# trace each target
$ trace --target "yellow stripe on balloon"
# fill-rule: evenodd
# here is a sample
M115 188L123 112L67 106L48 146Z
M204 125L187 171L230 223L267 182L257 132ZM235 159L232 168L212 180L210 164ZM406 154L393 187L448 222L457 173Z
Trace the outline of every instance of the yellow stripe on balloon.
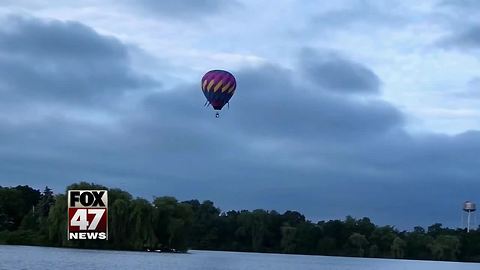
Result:
M214 83L214 80L211 80L208 85L207 87L207 91L211 91L210 90Z
M221 92L223 93L230 87L231 83L230 80L224 87L223 85Z
M204 92L208 81L206 80L205 79L202 86L202 90L204 90Z
M232 93L235 89L235 84L233 85L232 86L228 91L228 93Z
M218 83L217 84L214 88L214 92L217 92L220 87L222 86L223 82L223 80L222 80Z

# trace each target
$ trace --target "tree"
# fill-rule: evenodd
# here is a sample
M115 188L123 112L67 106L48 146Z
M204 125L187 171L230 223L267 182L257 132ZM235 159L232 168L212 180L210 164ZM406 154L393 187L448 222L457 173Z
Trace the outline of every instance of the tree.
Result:
M169 230L170 218L175 210L175 205L177 204L177 200L174 197L159 197L155 198L153 203L154 207L153 216L153 229L156 237L161 248L170 248L169 245L170 235Z
M129 201L122 199L116 199L112 204L109 210L109 220L110 218L109 227L109 232L111 241L113 244L114 248L121 249L129 248L128 247L130 233L129 230L130 226L129 221Z
M322 224L323 232L324 236L328 238L334 239L335 247L331 248L330 249L327 254L330 255L339 254L340 252L347 243L350 233L346 229L345 223L340 220L331 220L327 222Z
M37 205L36 210L38 213L39 217L47 217L49 213L51 206L55 203L55 199L52 190L47 186L46 186L43 192Z
M423 228L419 227L415 227L413 232L410 232L405 235L406 242L406 246L405 257L415 259L428 259L432 258L430 246L434 238L427 234Z
M188 241L187 236L191 227L193 216L193 212L190 205L185 203L179 203L174 197L158 197L154 199L153 226L153 230L157 239L161 249L167 249L186 250Z
M61 194L56 196L55 201L56 201L49 213L48 220L48 237L50 245L59 246L68 246L66 241L67 237L67 214L66 216L67 208L67 199L65 195Z
M294 253L296 249L296 244L295 240L296 236L296 228L288 225L281 227L282 234L281 245L281 252L286 253Z
M33 207L37 204L40 198L40 192L28 186L22 186L18 186L13 188L6 188L0 187L0 214L2 222L0 226L5 228L9 230L16 230L20 225L23 219L28 213L32 211Z
M382 226L384 227L379 227L374 230L370 238L370 242L378 247L378 251L382 257L389 257L391 253L391 247L393 242L397 235L397 233L393 227L389 226Z
M140 250L151 249L157 245L157 240L154 234L152 225L153 211L153 207L151 203L146 200L141 198L137 198L131 202L131 207L129 219L129 223L132 227L131 232L131 236L132 248L136 250Z
M301 223L305 222L305 216L300 213L296 211L287 211L281 216L283 216L283 220L290 225L294 226Z
M396 237L393 241L391 248L392 254L393 257L396 258L400 258L398 259L404 258L405 254L406 242L399 237Z
M138 250L153 249L185 251L191 248L240 251L279 252L283 253L361 256L394 258L480 261L480 229L472 230L467 234L465 230L444 228L438 223L427 228L416 227L411 231L398 231L392 226L378 227L367 218L357 219L348 215L344 220L319 221L315 224L305 218L300 212L288 211L282 214L261 209L221 212L212 201L202 201L194 200L179 202L173 197L156 197L153 202L140 198L133 199L128 192L115 188L111 189L93 183L81 182L70 185L67 189L109 189L109 241L67 241L67 199L66 194L53 195L53 191L46 186L42 193L28 186L0 187L0 244L28 244L101 249L127 249Z
M354 252L350 255L362 257L365 255L365 248L368 244L368 241L364 235L357 233L353 233L349 238L348 242L350 246L354 248Z
M432 236L433 237L435 237L443 232L442 224L440 223L436 223L428 227L428 234Z
M370 246L368 250L368 257L373 257L371 258L378 257L380 256L379 249L377 245L374 244Z
M193 213L189 204L180 203L175 205L175 208L170 220L168 228L169 236L169 247L173 248L176 250L184 251L188 250L188 242L187 237L192 223Z
M440 260L456 260L457 256L459 252L460 244L458 237L449 235L439 235L430 245L431 251L435 259Z
M192 210L193 214L193 218L192 227L190 231L189 238L190 245L195 248L204 249L218 249L219 232L219 228L216 227L218 224L220 212L220 209L216 208L213 202L208 200L201 203L197 200L192 200L183 202L184 204L188 204Z
M296 235L295 239L296 247L295 252L303 254L318 254L317 248L319 239L322 237L322 229L318 225L314 224L309 221L305 221L296 227Z

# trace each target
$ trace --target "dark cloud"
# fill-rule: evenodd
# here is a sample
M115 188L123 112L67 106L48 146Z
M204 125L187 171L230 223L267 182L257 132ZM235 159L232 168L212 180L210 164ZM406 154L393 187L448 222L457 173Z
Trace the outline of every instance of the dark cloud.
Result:
M480 2L476 0L443 0L438 3L438 6L442 7L446 7L463 10L468 10L472 11L480 9Z
M239 6L238 2L234 0L230 1L214 0L185 0L183 1L167 0L158 1L154 0L141 0L137 1L125 0L124 1L149 13L169 18L188 19L203 17L208 17L219 12L224 10L229 7L234 6Z
M203 96L197 85L190 85L149 95L137 110L121 113L119 123L112 128L66 118L56 117L37 122L18 125L1 123L0 137L5 143L0 150L1 170L8 173L2 177L9 183L24 183L47 184L60 189L70 182L85 179L124 188L150 199L151 195L170 194L185 199L194 197L214 200L224 209L253 208L284 209L298 209L312 218L337 218L348 214L372 216L378 222L403 225L426 224L433 220L450 220L449 214L435 216L431 214L422 219L423 213L421 209L409 211L410 218L393 213L412 209L412 205L423 204L430 207L434 213L447 192L442 185L434 185L435 181L451 183L458 177L455 164L466 170L478 164L465 162L460 155L450 155L457 151L468 157L466 145L476 141L477 133L460 139L445 137L421 140L412 138L401 130L403 116L392 106L371 96L368 101L345 98L299 83L298 72L271 65L262 67L237 71L239 86L237 93L232 100L232 109L224 111L220 119L215 119L210 108L202 108ZM454 204L466 195L460 186L448 202ZM432 196L424 197L422 189L431 185ZM468 174L460 179L471 181L472 177ZM453 183L448 185L448 191L452 190Z
M460 98L464 98L468 100L480 98L480 90L479 92L480 86L480 77L474 77L467 82L465 88L460 91L454 93L455 97Z
M380 2L376 2L361 0L356 1L351 1L343 7L323 12L313 17L312 21L316 27L319 27L325 30L333 29L338 30L338 29L351 30L351 28L367 28L371 31L377 29L385 27L399 27L406 26L416 20L416 18L412 16L405 16L405 7L401 5L401 2L394 3L390 2L387 4ZM395 5L395 9L391 7Z
M301 57L301 67L309 79L321 87L332 92L341 93L379 93L380 81L375 73L363 65L343 58L335 53L326 53L318 54L311 50L303 50Z
M184 198L214 199L223 209L251 208L286 209L299 209L312 218L340 218L348 214L372 216L375 221L397 225L401 227L440 221L454 226L462 200L475 198L475 190L480 187L475 178L480 172L480 165L476 156L480 148L480 132L469 132L457 136L431 135L423 137L412 137L399 129L384 130L381 125L363 127L359 125L336 131L338 137L322 135L323 127L316 127L310 139L303 129L294 132L297 126L284 113L277 116L284 127L282 131L271 118L253 119L254 115L247 113L242 101L245 96L232 100L232 109L216 120L211 111L201 107L202 96L195 85L154 94L147 98L140 109L122 115L121 124L111 129L107 127L60 117L50 118L40 122L17 124L0 123L0 138L4 143L0 148L0 168L4 173L0 179L3 184L32 183L37 186L47 184L61 190L68 183L82 179L124 188L148 198L154 195L169 194ZM367 122L366 115L379 109L365 107L360 115L340 113L347 108L347 104L330 108L333 114L355 117L356 121ZM331 116L321 116L312 111L312 116L296 118L297 122L308 123L317 117L326 122ZM285 81L281 77L264 77L264 87ZM254 70L241 72L241 82L258 73ZM279 94L297 105L299 100L290 94ZM362 129L369 130L370 136L356 136ZM259 122L255 127L249 127L244 119ZM257 110L257 114L269 113L270 107ZM348 141L341 138L349 131L353 134ZM341 123L342 119L332 118L331 122ZM246 89L244 84L237 94Z
M81 118L70 116L72 101L97 100L96 90L113 99L121 92L144 89L151 83L135 73L128 62L128 48L117 40L100 35L89 28L75 23L29 19L18 19L1 30L0 76L2 100L7 99L14 105L29 98L47 107L50 102L66 105L52 115L37 117L34 112L21 111L14 106L0 117L0 185L30 184L38 188L48 185L60 193L66 185L76 181L85 180L122 188L150 199L154 195L173 195L183 199L196 198L213 200L225 210L243 208L298 209L312 218L340 218L346 215L371 216L375 222L393 224L403 227L440 221L449 225L457 225L461 201L474 199L478 189L480 133L473 131L456 136L436 135L410 135L404 131L404 115L391 104L370 93L379 93L379 78L366 66L326 52L314 52L307 58L301 56L298 67L287 69L271 64L260 67L237 70L238 89L231 101L231 110L225 109L217 120L211 108L202 108L204 98L197 84L183 84L173 89L159 89L155 92L141 92L145 97L135 106L106 107L104 112L112 118L108 121L85 115ZM30 29L52 36L57 42L26 36ZM80 96L71 96L60 80L76 82L72 86ZM330 74L320 78L317 74ZM23 39L29 44L20 44ZM89 109L90 103L83 103Z
M437 3L435 10L441 14L444 25L449 32L434 43L436 47L448 49L468 50L480 48L480 26L478 22L478 17L480 14L480 2L473 0L445 0Z
M64 22L55 20L46 21L33 18L11 16L6 18L7 24L2 26L0 44L0 48L12 54L17 54L47 58L54 58L58 60L75 56L75 58L98 58L108 60L114 58L119 58L123 59L127 56L127 51L124 44L114 38L100 35L90 28L80 23L71 21Z
M77 22L47 21L34 18L16 17L12 16L7 18L0 31L0 94L3 101L24 99L25 100L42 100L52 102L63 101L78 105L86 103L90 104L120 97L126 92L153 85L153 81L136 73L130 68L128 52L126 45L111 37L100 35L90 28Z
M475 26L467 26L469 27L459 31L458 30L445 37L436 43L438 44L436 45L446 48L471 49L480 49L480 26L479 25Z
M479 88L480 90L480 77L476 77L472 79L467 83L469 84L467 84L470 89L478 91Z
M434 135L412 137L402 130L403 117L393 106L372 97L367 101L359 101L319 92L298 83L298 72L270 65L254 69L241 70L235 73L239 83L238 90L232 101L232 108L219 119L215 119L209 109L199 108L203 98L196 85L152 95L146 101L143 112L128 125L138 140L145 143L143 155L155 157L158 162L157 170L183 180L153 184L185 198L191 197L212 198L223 208L252 208L299 209L312 218L342 217L347 214L372 216L380 222L407 226L440 221L455 226L458 203L475 196L471 188L456 183L475 185L480 166L474 157L480 146L480 134L474 131L454 137ZM188 163L188 171L181 170ZM426 188L431 192L425 196Z
M332 94L320 90L316 87L310 89L302 86L288 77L290 71L274 68L259 68L259 69L240 72L238 76L243 92L237 94L242 96L240 101L234 103L239 113L231 116L236 123L241 123L253 133L271 138L278 137L293 137L308 141L320 138L353 139L357 140L380 133L399 126L402 122L402 116L397 110L387 103L374 99L361 102Z

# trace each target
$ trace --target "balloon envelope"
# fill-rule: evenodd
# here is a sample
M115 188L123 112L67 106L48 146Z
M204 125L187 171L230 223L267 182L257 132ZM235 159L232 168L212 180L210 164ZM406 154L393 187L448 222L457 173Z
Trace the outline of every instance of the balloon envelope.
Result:
M211 70L204 75L202 79L202 90L206 98L215 110L221 110L225 104L229 102L235 91L236 87L236 82L235 78L232 74L227 71L221 70Z

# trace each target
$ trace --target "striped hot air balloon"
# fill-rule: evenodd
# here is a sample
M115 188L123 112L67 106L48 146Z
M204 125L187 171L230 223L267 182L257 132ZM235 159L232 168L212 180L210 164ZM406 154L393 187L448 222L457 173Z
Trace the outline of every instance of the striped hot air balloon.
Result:
M233 95L235 91L236 87L236 82L235 78L232 74L227 71L221 70L212 70L203 75L201 86L208 103L217 111L221 110L229 101ZM216 115L218 118L218 111Z

